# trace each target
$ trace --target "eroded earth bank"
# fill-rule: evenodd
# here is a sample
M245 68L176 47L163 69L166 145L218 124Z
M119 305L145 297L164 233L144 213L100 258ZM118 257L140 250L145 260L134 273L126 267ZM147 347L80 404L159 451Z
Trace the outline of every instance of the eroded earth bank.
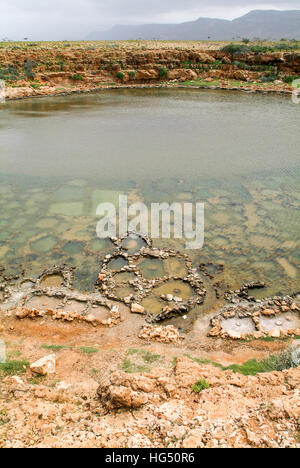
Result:
M33 96L52 95L98 90L102 88L121 87L166 86L187 86L219 89L231 89L258 92L292 93L292 81L300 76L300 62L299 45L277 44L271 46L228 44L202 42L172 43L144 41L115 43L104 42L78 43L57 43L13 44L0 48L0 78L6 81L6 97L14 99Z
M46 271L38 278L6 277L3 268L1 279L1 320L2 358L6 351L6 363L0 364L0 447L9 447L299 447L300 397L299 315L300 295L257 299L252 295L252 291L265 288L261 282L247 283L234 292L211 286L212 275L205 274L205 265L195 269L187 257L173 250L153 248L150 239L135 240L138 250L130 253L134 241L126 239L114 239L116 251L106 257L100 268L97 283L89 294L78 293L72 286L72 269L56 267ZM157 268L159 261L182 261L186 263L186 273L177 276L169 275L154 279L146 279L139 264L148 261L148 271ZM153 315L151 307L155 302L160 304L161 311Z

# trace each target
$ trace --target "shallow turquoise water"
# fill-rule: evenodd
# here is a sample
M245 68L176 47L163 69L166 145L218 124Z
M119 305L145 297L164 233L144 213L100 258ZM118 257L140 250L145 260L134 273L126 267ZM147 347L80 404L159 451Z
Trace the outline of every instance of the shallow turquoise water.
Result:
M256 279L267 280L271 293L296 291L299 287L300 138L299 129L300 106L294 105L289 98L194 90L118 90L89 95L10 102L0 107L0 264L5 265L8 272L19 272L24 267L32 274L38 274L41 270L54 264L66 263L78 266L75 285L86 288L92 285L98 273L100 260L112 247L111 242L96 238L96 207L101 201L117 203L119 193L127 193L132 201L154 202L205 201L206 240L203 250L188 252L196 263L211 262L225 264L224 280L237 287L242 281ZM170 245L182 249L184 242L161 240L156 245Z

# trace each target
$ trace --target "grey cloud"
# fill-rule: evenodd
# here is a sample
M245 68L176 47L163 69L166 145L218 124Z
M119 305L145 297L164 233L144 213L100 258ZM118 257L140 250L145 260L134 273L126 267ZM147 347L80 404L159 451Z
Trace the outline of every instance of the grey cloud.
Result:
M14 39L20 39L27 36L34 40L43 39L47 40L72 39L81 39L94 30L104 29L114 24L130 24L156 22L181 22L195 19L202 16L233 18L253 9L299 9L299 0L290 0L286 1L278 0L175 0L53 0L0 0L0 37L8 37Z

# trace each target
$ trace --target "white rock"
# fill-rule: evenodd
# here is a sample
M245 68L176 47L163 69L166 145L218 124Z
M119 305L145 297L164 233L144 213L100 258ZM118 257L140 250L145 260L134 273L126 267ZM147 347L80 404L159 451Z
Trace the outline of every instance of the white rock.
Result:
M45 376L49 374L54 374L56 371L56 357L53 353L37 361L30 366L31 371L34 373Z
M131 312L136 313L143 314L145 313L145 309L139 304L135 303L133 304L132 304L131 308Z
M269 332L269 336L273 338L280 338L281 333L279 329L275 329Z
M183 302L183 299L180 297L175 296L174 299L174 301L179 302Z
M24 381L18 376L12 376L12 377L11 379L16 383L20 385L23 385L24 383Z
M63 382L58 382L56 385L56 389L60 391L66 390L71 387L71 385L66 383L66 382L61 381Z

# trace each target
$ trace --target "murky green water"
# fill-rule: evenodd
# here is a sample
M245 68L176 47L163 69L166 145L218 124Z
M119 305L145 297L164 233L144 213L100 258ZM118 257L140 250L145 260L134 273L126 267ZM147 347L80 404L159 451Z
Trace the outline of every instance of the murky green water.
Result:
M128 193L130 202L141 201L146 202L205 201L206 239L202 251L188 251L195 263L211 262L226 265L223 277L233 288L244 281L258 279L267 281L273 294L299 290L300 133L299 129L300 107L291 103L290 98L192 90L157 90L119 91L90 95L8 102L0 108L0 265L5 265L8 273L20 272L25 266L28 274L37 274L46 267L64 263L77 266L75 285L85 289L93 285L98 273L101 257L114 248L110 242L96 238L96 207L101 202L117 202L119 193ZM163 240L154 244L183 249L183 241ZM153 270L144 265L150 278L163 268L157 264Z

